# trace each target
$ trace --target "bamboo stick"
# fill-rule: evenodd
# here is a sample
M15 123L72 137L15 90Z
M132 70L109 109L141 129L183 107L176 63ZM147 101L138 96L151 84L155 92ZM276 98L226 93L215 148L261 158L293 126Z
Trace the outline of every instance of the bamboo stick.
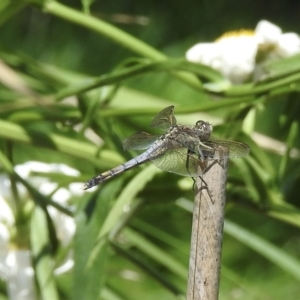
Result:
M225 193L228 159L218 159L211 162L202 178L197 178L196 183L196 193L193 214L193 219L191 243L187 296L187 300L218 300L221 259L221 251L224 219L225 197Z

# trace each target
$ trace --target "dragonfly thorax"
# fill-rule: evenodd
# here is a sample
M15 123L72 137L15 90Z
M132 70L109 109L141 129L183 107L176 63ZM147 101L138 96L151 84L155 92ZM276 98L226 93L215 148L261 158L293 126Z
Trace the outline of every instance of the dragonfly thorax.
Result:
M194 127L194 128L197 132L198 137L203 140L208 140L210 137L213 130L213 128L211 124L207 122L200 120L198 121L197 121L195 126Z

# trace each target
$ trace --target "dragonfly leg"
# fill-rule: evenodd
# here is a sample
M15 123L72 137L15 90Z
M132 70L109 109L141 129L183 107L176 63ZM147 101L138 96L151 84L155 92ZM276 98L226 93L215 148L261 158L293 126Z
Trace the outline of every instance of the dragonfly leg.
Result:
M186 171L187 169L188 173L190 173L189 170L189 156L192 152L193 153L189 148L187 151L186 168ZM194 179L192 176L193 180L194 180Z
M199 161L199 168L201 168L201 170L200 175L201 173L205 174L211 166L210 165L208 169L207 163L207 159L206 161L202 151L199 146L199 155L198 153ZM198 177L202 182L204 184L199 190L199 191L205 189L206 189L209 196L211 200L212 204L214 204L213 196L208 186L208 185L201 175L198 176ZM189 149L188 148L187 156L186 167L188 171L189 161L189 157L191 154L195 154L194 152ZM193 177L192 176L193 182L193 189L195 192L196 183L196 179ZM207 149L207 146L206 147Z
M200 192L205 189L207 192L212 204L214 205L215 201L214 202L213 196L210 190L208 185L202 177L202 176L199 175L198 178L200 178L200 179L204 185L203 185L199 188L198 192ZM195 178L192 178L194 182L193 186L193 190L195 190L196 182Z
M205 186L204 189L206 189L212 204L214 205L215 203L213 196L208 186ZM202 178L201 179L202 181Z
M201 170L202 171L198 173L205 173L207 168L207 162L206 160L199 157L199 166L198 166ZM200 178L203 183L205 187L201 187L202 190L204 188L207 189L209 195L211 199L212 203L214 203L212 195L207 184L200 174L198 177L199 178ZM189 161L190 155L195 154L194 152L189 149L188 148L187 153L186 168L188 172L189 170ZM191 177L193 181L193 189L195 192L196 188L196 179L193 177ZM198 156L202 156L201 155L202 152L199 153ZM202 150L200 149L199 149L200 151Z
M204 179L203 179L201 175L199 175L198 178L200 178L203 183L207 188L208 190L208 186ZM193 181L193 191L195 191L196 183L196 179L193 177L191 177Z
M200 141L198 145L197 145L199 157L203 162L206 158L202 150L202 149L206 150L204 149L208 150L212 150L214 149L204 144Z

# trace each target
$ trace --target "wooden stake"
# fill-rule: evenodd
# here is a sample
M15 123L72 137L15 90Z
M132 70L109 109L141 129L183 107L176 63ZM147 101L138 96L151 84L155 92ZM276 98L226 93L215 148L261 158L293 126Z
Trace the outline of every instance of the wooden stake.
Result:
M224 219L225 197L225 193L228 159L219 159L214 161L210 161L207 172L202 176L203 180L199 178L196 181L196 193L193 214L193 219L190 256L188 285L187 296L187 300L217 300L219 292L219 283L221 263L221 251Z

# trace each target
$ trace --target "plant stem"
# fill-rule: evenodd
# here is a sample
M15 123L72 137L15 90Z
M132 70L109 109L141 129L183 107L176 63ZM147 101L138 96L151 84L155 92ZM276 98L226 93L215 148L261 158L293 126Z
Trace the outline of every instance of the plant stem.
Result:
M196 193L193 214L193 219L189 269L189 274L187 296L187 300L217 300L219 291L220 266L221 260L221 251L224 219L225 197L225 191L228 159L219 159L212 162L205 173L202 178L197 178L196 185Z

